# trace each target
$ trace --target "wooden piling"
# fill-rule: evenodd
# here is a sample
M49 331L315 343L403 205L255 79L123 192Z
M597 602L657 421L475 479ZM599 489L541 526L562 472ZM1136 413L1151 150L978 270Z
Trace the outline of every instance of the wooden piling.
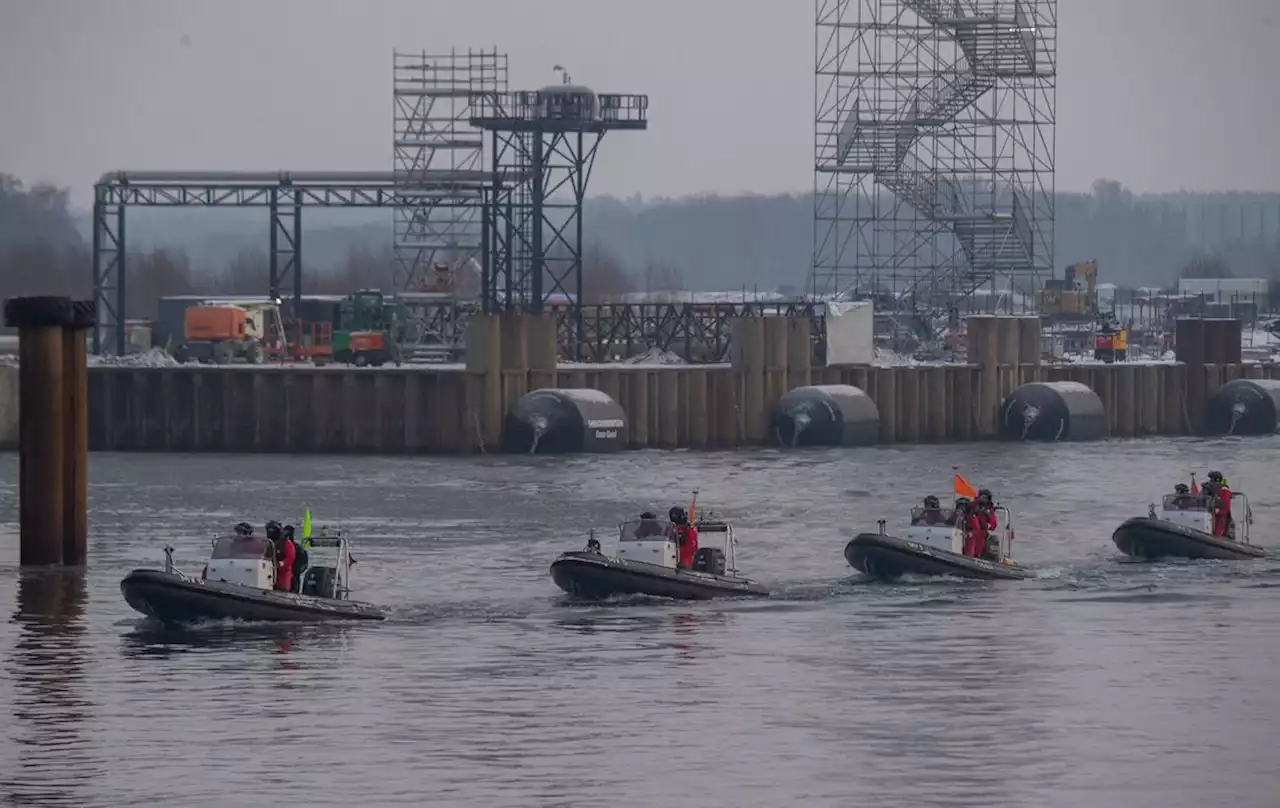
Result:
M87 561L87 478L88 456L88 383L86 333L95 324L97 307L91 301L77 301L72 304L71 317L62 330L63 345L64 403L64 468L62 562L63 566L82 566ZM166 433L164 440L166 445L169 437Z
M84 559L84 459L87 454L87 381L79 371L85 350L67 346L67 331L84 340L83 328L96 319L93 303L74 303L66 297L26 297L9 299L5 306L5 324L19 330L20 534L20 564L25 565L54 565L64 563L65 549L71 549L71 564L81 564Z

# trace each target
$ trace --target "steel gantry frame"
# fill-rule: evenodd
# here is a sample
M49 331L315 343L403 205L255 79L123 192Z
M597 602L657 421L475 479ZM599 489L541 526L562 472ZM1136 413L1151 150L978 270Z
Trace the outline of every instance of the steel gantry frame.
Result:
M563 83L535 91L472 95L473 125L491 134L491 158L495 174L528 178L500 188L496 180L487 197L482 227L484 233L482 295L485 311L507 310L540 313L555 300L569 300L576 338L570 356L579 357L586 337L581 308L583 293L583 204L590 175L601 139L610 130L647 130L647 95L597 94L586 88L569 84L567 73Z
M884 295L914 307L919 296L964 296L997 279L1032 287L1053 271L1057 0L816 0L814 249L811 282L815 294L848 293Z
M95 185L92 240L94 296L99 314L93 333L93 352L102 353L108 335L111 339L110 349L117 353L124 352L128 281L128 247L126 237L126 209L132 207L266 207L270 212L269 278L265 278L271 298L301 298L303 274L301 212L304 207L352 208L391 208L405 204L405 179L394 172L187 172L117 171L103 175ZM433 189L445 194L486 193L492 188L504 189L514 180L499 172L442 170L423 173L413 179L415 189Z
M493 50L454 50L447 53L393 52L393 169L403 180L403 192L394 212L394 244L397 285L409 292L421 291L427 285L428 271L437 260L456 268L473 258L479 262L482 238L480 214L483 201L478 188L443 189L422 181L434 171L477 171L485 169L484 133L472 125L472 96L489 97L508 91L508 56Z

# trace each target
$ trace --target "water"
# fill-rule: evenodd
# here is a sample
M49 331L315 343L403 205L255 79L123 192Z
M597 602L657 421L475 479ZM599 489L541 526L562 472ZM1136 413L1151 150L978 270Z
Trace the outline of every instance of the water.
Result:
M0 463L0 726L0 795L17 805L192 805L779 806L1274 806L1280 798L1274 759L1280 740L1280 565L1277 561L1140 564L1118 562L1109 531L1191 471L1219 467L1253 500L1257 543L1271 544L1280 496L1280 439L1107 442L1090 446L969 445L791 453L629 453L607 458L441 459L92 455L90 566L87 576L17 573L15 456ZM163 544L174 543L179 566L198 571L208 534L241 520L296 519L309 502L319 523L340 521L356 536L356 597L395 606L385 624L335 627L218 627L180 633L154 629L122 602L117 582L130 567L163 565ZM686 605L640 599L600 607L569 604L551 582L546 568L559 550L580 548L590 527L606 530L623 516L682 502L696 486L700 503L736 521L742 570L777 587L774 599ZM853 577L840 552L852 531L901 514L928 489L945 495L954 463L1014 510L1017 559L1042 571L1036 581L869 584Z

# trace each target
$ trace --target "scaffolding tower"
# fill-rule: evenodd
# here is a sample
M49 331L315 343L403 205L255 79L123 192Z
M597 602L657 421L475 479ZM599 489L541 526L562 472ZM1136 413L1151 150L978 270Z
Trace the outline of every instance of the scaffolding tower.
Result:
M907 309L969 297L981 287L1029 291L1053 272L1054 180L1057 0L816 0L815 179L814 248L810 286L814 294L873 297Z
M508 56L493 50L454 50L444 54L393 52L393 97L394 119L393 163L400 195L394 212L396 279L404 291L420 291L431 282L430 268L439 260L455 267L480 257L482 191L473 185L451 187L428 181L429 173L485 171L484 133L472 125L472 98L494 98L508 90Z

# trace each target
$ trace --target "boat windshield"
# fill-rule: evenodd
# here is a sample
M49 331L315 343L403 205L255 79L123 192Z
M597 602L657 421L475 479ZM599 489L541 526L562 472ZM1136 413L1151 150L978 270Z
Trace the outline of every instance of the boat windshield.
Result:
M219 538L215 540L211 557L215 559L257 559L271 556L272 545L265 537L251 536L245 537L239 536Z
M941 525L954 526L956 522L956 514L954 508L927 508L923 506L918 506L911 509L911 522L912 526L927 525Z
M640 541L666 537L673 537L675 533L674 527L668 519L638 519L625 522L620 526L619 539L623 541Z
M1189 510L1204 510L1206 506L1205 501L1197 496L1189 494L1178 494L1166 494L1163 498L1163 507L1165 511L1174 510L1184 511Z

